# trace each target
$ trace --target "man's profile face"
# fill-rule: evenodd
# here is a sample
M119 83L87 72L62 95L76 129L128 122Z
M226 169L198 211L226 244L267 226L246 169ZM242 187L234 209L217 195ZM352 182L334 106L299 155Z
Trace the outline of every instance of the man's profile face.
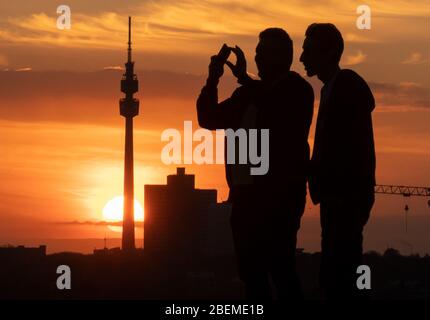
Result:
M300 57L300 61L303 63L307 76L311 77L318 74L322 66L327 63L327 53L321 50L321 49L317 42L313 38L306 37L303 44L303 51Z

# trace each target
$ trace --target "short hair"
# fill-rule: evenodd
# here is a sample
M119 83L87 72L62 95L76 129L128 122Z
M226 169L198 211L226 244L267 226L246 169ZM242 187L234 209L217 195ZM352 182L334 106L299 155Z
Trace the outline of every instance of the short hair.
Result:
M344 43L343 38L340 32L336 27L336 26L330 23L314 23L309 25L306 31L305 36L311 38L316 39L319 43L323 51L334 50L336 62L340 61L344 48Z
M291 66L293 58L293 44L292 40L289 35L284 29L280 28L268 28L259 33L259 41L270 41L276 44L279 48L281 54L285 55L285 60L289 67Z

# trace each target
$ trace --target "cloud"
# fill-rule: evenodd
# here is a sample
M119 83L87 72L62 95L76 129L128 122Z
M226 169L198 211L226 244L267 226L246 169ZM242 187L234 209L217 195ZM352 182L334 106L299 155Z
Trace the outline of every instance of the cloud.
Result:
M356 31L352 22L356 15L353 1L318 1L318 3L311 3L300 0L290 1L286 4L284 0L267 0L263 2L255 0L245 2L238 0L185 0L181 1L166 0L140 2L136 1L127 5L129 10L124 10L122 2L116 6L111 3L101 6L94 4L89 11L90 5L81 5L79 11L72 5L72 26L70 30L57 30L56 25L57 16L46 4L37 6L40 11L28 13L23 9L24 15L17 13L5 16L3 26L0 32L0 39L13 43L29 43L37 45L49 45L67 47L80 47L115 48L123 46L127 31L127 12L133 12L134 39L136 43L144 43L147 49L164 51L167 45L172 49L182 52L192 52L198 49L208 47L207 42L221 37L232 36L251 36L255 38L261 30L271 26L285 27L292 36L303 36L306 27L312 22L325 20L328 12L333 13L332 21L345 31L351 41L373 42L378 36L374 33L372 38L359 35L351 36L351 31ZM400 4L401 9L395 10L395 6L386 7L376 4L371 7L378 13L401 14L405 4ZM422 13L422 10L406 10L410 14ZM413 8L419 6L407 5Z
M94 72L77 72L43 71L19 72L14 71L0 72L0 98L2 102L0 106L0 119L26 122L43 121L53 121L65 123L88 123L101 125L118 126L122 124L118 114L118 101L122 94L119 89L119 83L123 72L114 66L106 70ZM137 95L141 102L141 112L145 119L150 121L145 123L157 127L161 123L165 124L176 119L195 119L195 101L205 81L205 75L199 75L151 70L138 71L137 74L139 79L140 89ZM416 82L387 83L375 82L369 82L379 106L404 108L430 108L430 90ZM219 97L224 100L238 85L233 77L227 76L221 82ZM310 79L315 91L319 92L320 81ZM164 114L172 114L171 120L167 120Z
M397 84L385 83L377 83L373 82L369 84L373 91L378 106L394 109L393 107L400 111L409 111L412 109L424 109L430 108L430 90L415 82L401 82Z
M17 71L0 72L0 101L0 119L25 122L50 121L65 123L83 123L112 126L122 125L122 121L119 115L118 102L123 95L120 91L119 86L123 71L114 69L92 72L46 71L16 72ZM162 124L170 127L172 122L181 119L192 119L196 118L195 107L195 101L205 81L205 76L161 71L137 71L140 87L136 97L140 99L141 106L140 111L145 120L145 126L151 125L156 128ZM220 90L220 98L230 93L238 85L233 77L226 77ZM166 119L166 114L173 115Z
M413 52L404 60L401 62L404 64L410 64L414 65L417 64L421 64L429 61L429 59L424 58L423 54L419 52Z
M345 58L342 64L348 66L356 65L361 63L365 61L367 57L366 53L365 55L360 49L356 54L348 55Z
M120 66L107 66L102 69L104 70L114 70L123 71L124 69L124 67Z
M66 225L83 225L102 226L117 226L122 227L122 221L77 221L76 220L72 221L56 222L53 224ZM135 221L135 226L139 228L143 228L143 222L141 221Z
M128 26L125 18L113 12L102 13L95 16L87 16L77 13L72 13L72 26L70 30L59 30L56 26L56 16L50 16L43 12L41 13L35 13L25 17L9 17L7 21L9 27L0 31L0 39L7 42L16 43L24 43L36 45L51 45L65 47L82 47L89 46L97 48L114 48L120 46L124 46L124 40L126 36Z
M0 55L0 67L4 67L8 66L8 59L5 55L1 54Z
M208 58L217 51L223 42L240 45L249 57L253 56L260 30L275 26L285 28L294 40L295 49L300 48L307 26L314 22L325 22L328 18L342 31L347 49L354 48L351 56L346 63L352 65L363 59L356 54L357 45L375 62L375 57L386 56L393 58L385 61L398 64L407 55L401 49L394 52L384 45L388 43L405 43L402 49L411 48L426 53L430 33L424 31L430 29L429 20L423 19L430 14L429 6L417 1L394 0L387 4L376 2L371 5L372 17L382 17L375 20L371 31L365 32L357 29L355 24L357 3L353 0L322 0L316 1L292 0L287 3L283 0L227 0L168 0L146 1L131 0L126 2L118 0L105 0L102 5L97 1L74 0L72 6L72 29L59 31L56 27L57 14L52 0L39 0L37 6L20 3L13 7L0 4L0 52L10 58L8 67L12 69L28 64L39 70L70 70L101 69L105 66L116 66L123 57L127 39L127 16L131 13L133 17L133 54L140 67L180 71L206 72ZM251 62L250 66L255 73L255 66Z
M377 43L381 41L377 39L370 37L366 34L361 34L350 32L345 32L343 35L343 37L344 41L348 42L363 43Z

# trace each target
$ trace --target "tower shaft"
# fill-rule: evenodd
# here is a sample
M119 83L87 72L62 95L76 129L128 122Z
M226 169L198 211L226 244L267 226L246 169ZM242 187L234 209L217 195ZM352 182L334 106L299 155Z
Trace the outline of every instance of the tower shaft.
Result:
M124 166L124 206L123 210L124 214L123 219L123 225L122 246L123 250L134 249L135 247L134 212L134 164L133 141L133 117L125 117L125 143Z
M129 32L127 56L127 62L124 64L126 69L121 81L121 91L125 94L124 98L120 99L120 113L125 119L125 142L124 165L124 197L123 220L122 247L123 251L129 251L135 249L135 238L134 207L134 166L133 143L133 118L138 115L139 109L139 100L133 97L133 94L138 91L138 82L137 77L134 73L134 62L132 61L131 50L131 17L129 17Z

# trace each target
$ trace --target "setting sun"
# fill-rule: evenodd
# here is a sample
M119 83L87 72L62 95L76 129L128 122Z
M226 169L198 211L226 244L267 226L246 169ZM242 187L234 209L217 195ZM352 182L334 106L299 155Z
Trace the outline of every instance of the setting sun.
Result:
M117 196L107 202L102 211L103 215L103 220L109 222L117 222L123 220L123 210L124 196ZM144 215L143 208L139 201L135 199L134 202L134 221L144 221Z

